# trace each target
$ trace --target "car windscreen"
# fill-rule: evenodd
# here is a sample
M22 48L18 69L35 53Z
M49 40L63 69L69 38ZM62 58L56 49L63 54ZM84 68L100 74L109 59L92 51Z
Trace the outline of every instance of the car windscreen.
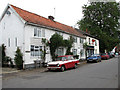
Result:
M104 53L102 54L100 55L107 55Z
M67 59L66 57L59 57L58 56L57 61L62 60L63 61Z
M74 59L73 56L69 56L68 55L67 60L73 60Z
M97 55L91 55L90 57L99 56Z

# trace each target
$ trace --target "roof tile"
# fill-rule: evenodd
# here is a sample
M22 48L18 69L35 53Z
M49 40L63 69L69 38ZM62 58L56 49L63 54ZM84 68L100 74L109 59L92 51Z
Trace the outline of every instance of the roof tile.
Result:
M65 32L75 35L82 37L84 37L84 35L73 28L69 26L62 24L58 22L54 21L51 20L38 15L27 11L12 5L11 5L13 8L19 15L21 17L26 21L30 23L32 23L45 26L54 28L59 29Z

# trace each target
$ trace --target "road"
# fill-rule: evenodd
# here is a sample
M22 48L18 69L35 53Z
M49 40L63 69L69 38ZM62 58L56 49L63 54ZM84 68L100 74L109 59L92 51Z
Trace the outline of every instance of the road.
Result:
M114 58L107 60L103 60L102 62L96 63L91 63L85 64L77 68L78 69L73 69L67 70L64 72L54 71L48 72L48 71L40 73L26 74L27 75L15 76L14 78L10 78L5 80L3 80L3 88L118 88L118 58Z

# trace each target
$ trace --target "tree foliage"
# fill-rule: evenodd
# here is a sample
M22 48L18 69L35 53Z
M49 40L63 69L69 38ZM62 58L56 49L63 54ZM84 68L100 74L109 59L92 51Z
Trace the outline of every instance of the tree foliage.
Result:
M53 60L54 61L56 56L55 53L56 49L59 47L64 45L63 37L60 35L56 33L53 35L52 36L50 39L50 45L49 43L50 48L50 52Z
M118 7L118 3L114 2L92 2L92 4L91 2L89 6L85 5L83 7L83 15L84 13L83 19L78 22L79 28L82 30L86 30L86 29L91 32L89 33L97 37L100 41L100 51L103 52L104 52L105 48L107 51L111 51L119 41L118 38L118 34L117 32L119 24L118 20L120 16L120 12Z
M84 50L85 48L85 53L86 59L87 61L87 49L88 45L86 41L83 45Z
M66 48L67 46L66 55L72 55L73 53L71 51L72 45L74 41L74 39L71 35L70 38L67 40L68 39L64 40L64 41Z
M6 61L6 53L5 52L6 48L4 44L3 43L1 47L2 49L2 66L4 66L4 64Z
M46 48L48 45L48 43L46 39L44 38L42 38L42 42L44 45L44 50L42 50L43 53L42 58L44 61L45 62L47 52L46 54Z
M13 69L14 66L12 60L9 56L6 56L6 51L5 53L6 49L6 47L3 43L1 47L0 45L0 51L1 53L0 58L2 61L2 67L11 66ZM11 62L10 63L10 64L7 63ZM1 57L2 57L2 58L1 59Z
M20 49L18 48L17 48L14 60L17 68L19 69L23 69L23 54L22 54Z
M63 47L67 48L66 54L69 55L67 54L72 54L70 51L73 43L73 39L70 35L70 37L67 41L67 39L64 40L62 36L56 33L53 35L52 36L50 39L49 48L50 46L50 51L53 61L54 61L56 57L55 53L56 49L60 48L58 47Z

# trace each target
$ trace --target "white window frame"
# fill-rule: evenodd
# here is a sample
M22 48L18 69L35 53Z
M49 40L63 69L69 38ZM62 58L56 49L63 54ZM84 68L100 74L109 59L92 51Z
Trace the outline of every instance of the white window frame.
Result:
M38 37L41 38L45 37L45 29L43 28L36 28L38 27L34 28L34 37Z
M77 37L74 37L74 43L77 43Z
M82 38L80 38L80 43L83 44L84 43L84 39Z
M64 48L61 47L61 48L56 49L56 53L55 51L56 55L60 56L64 55Z
M41 48L43 51L43 46L32 45L30 46L31 56L34 57L41 57L42 55L42 53Z
M73 49L73 55L77 55L77 49ZM75 53L74 54L74 52L75 52Z

